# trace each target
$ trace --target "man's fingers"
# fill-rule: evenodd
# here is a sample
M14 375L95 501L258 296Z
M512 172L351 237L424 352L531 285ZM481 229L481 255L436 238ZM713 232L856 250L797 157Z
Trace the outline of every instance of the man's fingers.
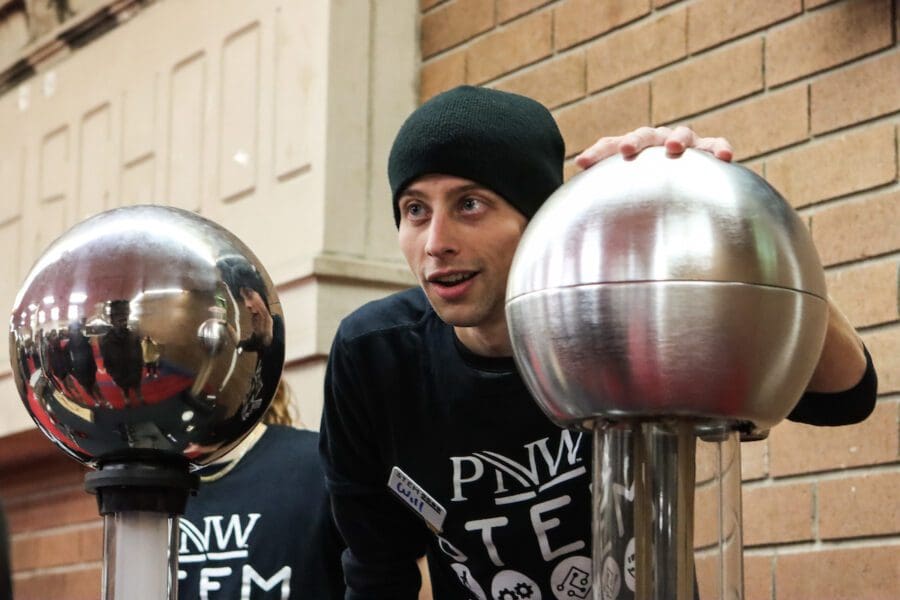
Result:
M620 136L604 137L600 139L591 146L578 155L575 160L576 164L582 169L586 169L603 159L613 155L618 151Z
M668 135L664 143L667 153L673 156L678 156L682 154L687 147L696 147L698 140L697 135L690 129L684 126L678 126Z
M694 147L699 150L709 152L719 159L730 162L733 158L734 152L729 142L723 138L698 138Z
M723 138L701 138L689 127L679 126L674 129L662 126L656 128L642 127L621 136L603 137L576 157L575 162L581 169L586 169L604 159L619 153L627 158L633 157L646 148L654 146L664 146L670 156L680 156L686 148L693 148L710 153L721 160L732 161L734 152L730 144Z
M671 134L671 130L666 127L650 128L652 127L642 127L621 137L618 149L623 156L630 157L635 155L647 147L661 145L669 134Z

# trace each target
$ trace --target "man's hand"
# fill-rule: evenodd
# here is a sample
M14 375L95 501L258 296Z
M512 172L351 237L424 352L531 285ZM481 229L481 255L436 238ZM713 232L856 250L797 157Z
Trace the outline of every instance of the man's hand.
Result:
M653 146L664 146L671 156L680 156L686 148L693 148L711 153L719 159L730 162L733 157L733 150L728 141L723 138L708 138L700 137L692 130L683 126L678 126L674 130L667 127L642 127L621 136L603 137L576 157L576 164L584 170L600 161L619 152L626 157L633 157L645 148Z

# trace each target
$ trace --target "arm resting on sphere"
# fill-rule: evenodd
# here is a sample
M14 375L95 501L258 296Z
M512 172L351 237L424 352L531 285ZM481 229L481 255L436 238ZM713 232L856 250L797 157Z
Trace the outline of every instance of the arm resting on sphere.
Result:
M807 392L832 393L845 391L855 386L861 379L866 368L866 358L862 341L847 318L837 307L831 299L827 305L829 310L826 336L818 363L807 387Z
M875 406L877 394L877 376L871 357L847 319L833 303L829 300L829 319L825 342L819 361L805 393L788 417L792 421L821 426L839 426L861 422L871 414Z

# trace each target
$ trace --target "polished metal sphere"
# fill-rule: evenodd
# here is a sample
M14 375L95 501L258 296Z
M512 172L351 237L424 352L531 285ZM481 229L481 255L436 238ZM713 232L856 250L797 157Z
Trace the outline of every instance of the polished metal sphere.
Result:
M516 362L537 402L556 423L566 426L585 425L595 419L611 420L680 417L733 422L764 430L784 418L798 401L818 361L827 323L827 301L823 270L810 237L799 217L768 183L748 169L721 161L703 152L689 150L679 158L668 157L663 148L651 148L630 159L611 157L571 179L549 198L526 229L512 264L507 291L506 311Z
M10 353L16 384L25 406L40 429L61 448L80 461L96 467L110 461L184 457L196 468L226 453L258 422L274 395L284 362L284 324L280 304L272 282L252 252L229 231L193 213L161 206L136 206L104 212L80 223L58 238L36 262L16 297L10 321Z

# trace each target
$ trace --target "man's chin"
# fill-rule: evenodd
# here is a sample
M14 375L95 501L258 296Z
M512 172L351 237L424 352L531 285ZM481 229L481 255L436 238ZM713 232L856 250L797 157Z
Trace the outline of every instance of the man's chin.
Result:
M429 301L439 318L445 323L454 327L471 327L476 326L480 323L480 319L476 312L472 307L460 305L448 305L440 300L436 301L429 297Z

